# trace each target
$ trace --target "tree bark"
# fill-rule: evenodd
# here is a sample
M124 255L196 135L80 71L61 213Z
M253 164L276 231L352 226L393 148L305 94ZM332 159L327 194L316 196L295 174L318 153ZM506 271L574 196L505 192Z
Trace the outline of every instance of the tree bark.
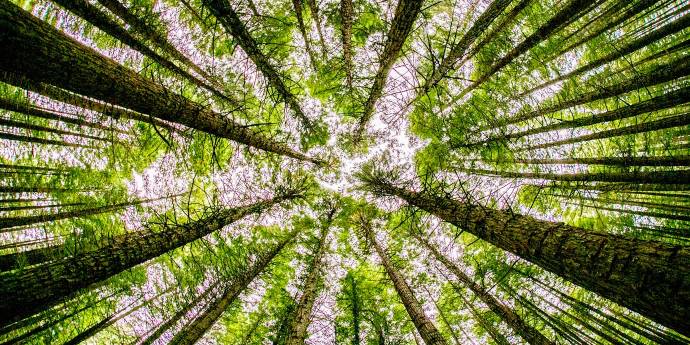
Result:
M354 134L355 142L359 142L361 139L367 124L373 115L375 104L381 96L389 73L400 54L404 43L411 32L417 16L421 11L423 1L415 0L400 0L397 5L394 17L389 31L387 37L383 52L379 59L380 63L367 99L364 105L363 111Z
M379 244L377 243L372 230L367 223L364 230L365 231L368 241L374 248L380 258L385 269L389 277L393 284L395 289L414 325L424 341L427 345L440 344L447 344L445 340L433 323L426 315L421 305L414 295L412 290L399 272L393 265L388 256Z
M327 243L326 239L330 229L330 225L332 218L332 213L327 222L323 226L316 247L311 255L312 261L309 266L303 285L301 288L302 294L299 299L288 325L285 345L303 345L307 335L307 328L311 322L310 318L315 300L317 296L319 284L322 278L322 270L323 260L327 247Z
M261 72L271 86L278 92L285 102L295 113L305 128L309 130L313 129L313 124L303 111L300 106L295 95L289 89L282 79L277 70L270 62L267 56L262 53L258 47L257 42L253 39L228 0L204 0L213 14L228 32L233 36L237 43L244 51L254 63Z
M426 239L419 234L415 233L413 235L423 246L429 250L436 260L440 262L457 278L460 283L468 288L488 306L490 310L496 314L513 329L514 332L519 335L530 344L556 344L549 340L537 330L528 324L517 314L511 309L502 303L463 272L459 267L446 257L434 246Z
M494 163L511 163L528 164L551 165L583 164L590 165L603 165L627 167L648 166L690 166L690 156L686 155L681 155L677 156L661 156L639 157L583 157L555 159L546 158L542 159L524 159L520 158L508 161L492 160L488 162Z
M496 122L491 124L492 127L507 126L539 117L551 113L598 100L620 95L635 90L656 85L683 77L690 73L690 61L684 58L680 58L666 64L660 65L653 68L647 73L610 85L604 86L598 86L599 90L584 93L564 101L532 111L522 112L515 116L497 120Z
M176 345L192 345L202 338L206 332L210 329L226 310L260 273L262 273L271 262L275 256L279 254L286 245L293 240L297 232L293 230L286 238L282 240L273 248L258 255L254 262L224 284L220 283L222 292L212 301L206 311L198 317L174 336L170 343ZM251 260L248 256L247 261Z
M379 195L398 196L413 206L420 208L482 239L535 264L576 284L637 312L651 319L686 335L690 334L690 328L686 322L690 317L690 309L684 307L690 304L690 247L636 239L588 230L559 223L540 220L506 211L490 209L425 192L415 192L395 186L384 177L374 172L368 174L363 173L359 175L369 190Z
M521 148L517 151L524 151L548 148L563 145L580 143L593 140L604 139L649 132L677 127L686 126L690 124L690 113L685 113L680 115L670 116L657 120L619 128L601 131L586 135L573 137L566 139Z
M586 72L594 69L650 45L663 38L681 31L690 25L690 16L685 15L672 22L637 39L630 42L622 47L617 49L613 52L592 61L583 66L577 68L571 72L564 74L557 78L550 80L522 93L519 97L549 86L559 82L565 80L579 76Z
M690 170L656 171L622 172L569 173L564 174L502 171L496 171L481 169L469 169L459 168L456 170L472 174L476 174L490 176L499 176L505 178L544 179L556 181L579 182L615 182L641 184L675 184L690 180Z
M491 67L488 72L484 74L472 83L455 97L453 99L453 103L462 98L467 94L483 83L515 59L549 37L550 35L564 27L571 22L583 15L586 9L591 5L591 1L585 0L569 0L569 2L559 9L557 13L528 37L495 63Z
M114 237L105 245L95 250L82 253L78 256L65 258L23 270L0 273L0 295L7 296L0 301L0 325L15 321L52 306L79 291L139 264L196 240L248 215L259 213L276 204L286 200L294 199L298 195L284 194L268 200L264 200L247 206L212 211L201 219L182 224L163 223L158 230L150 226L144 230Z
M242 125L168 90L161 86L100 55L93 50L68 37L51 26L39 20L15 5L8 2L2 2L0 6L0 45L4 46L8 53L0 55L0 71L14 73L35 81L56 85L68 90L168 121L179 123L189 127L248 145L266 151L320 164L321 162L271 140L254 130Z
M0 117L0 126L12 127L32 131L36 131L71 136L99 141L103 141L107 142L111 139L102 137L90 135L82 133L63 130L58 129L50 127L37 125L13 120L7 119Z
M314 72L318 72L318 66L315 59L313 50L312 50L311 46L305 25L302 10L302 0L292 0L293 7L297 21L299 30L305 43L305 49L306 51Z
M354 12L352 0L341 0L340 5L340 12L342 23L341 30L343 51L343 55L346 78L347 85L349 89L352 89L353 75L353 61L352 32Z
M463 57L469 47L493 22L510 4L513 0L494 0L487 8L476 20L472 26L455 45L453 45L447 57L442 61L438 67L425 83L423 90L428 90L439 82L446 76L457 68L457 64Z
M196 85L209 91L213 94L223 99L233 102L233 106L238 104L207 83L197 78L164 57L154 51L142 42L138 40L116 22L111 19L103 12L95 6L84 0L55 0L56 3L80 17L98 28L108 34L124 43L133 49L150 58L167 69L177 74Z

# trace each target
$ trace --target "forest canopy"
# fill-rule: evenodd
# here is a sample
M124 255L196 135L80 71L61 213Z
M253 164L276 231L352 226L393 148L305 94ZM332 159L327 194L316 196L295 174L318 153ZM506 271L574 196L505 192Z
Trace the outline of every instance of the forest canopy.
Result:
M500 344L690 344L690 3L682 0L98 0L0 0L0 340L0 344Z

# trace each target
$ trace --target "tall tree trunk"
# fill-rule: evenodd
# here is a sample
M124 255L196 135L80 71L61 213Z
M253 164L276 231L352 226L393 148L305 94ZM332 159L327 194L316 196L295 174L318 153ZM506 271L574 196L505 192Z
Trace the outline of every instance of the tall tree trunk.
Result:
M22 103L12 100L6 98L0 97L0 109L3 109L30 116L56 121L76 125L82 127L87 127L107 131L114 131L118 133L126 134L127 132L123 131L107 126L91 122L78 118L69 117L55 112L39 108L26 103Z
M0 229L6 229L26 225L31 225L41 223L73 218L79 218L123 209L127 207L158 200L165 199L168 197L163 197L163 198L139 200L90 208L52 213L27 216L9 217L0 217ZM0 230L0 233L8 231L6 230Z
M295 95L289 89L282 79L277 70L270 62L267 56L261 52L255 40L253 39L228 0L204 0L213 14L228 32L233 36L237 43L253 62L261 72L271 86L278 92L285 102L295 113L297 117L305 128L309 130L313 129L313 124L303 111L300 106Z
M486 162L499 163L512 163L527 164L550 165L587 164L585 165L603 165L627 167L648 166L690 166L690 155L681 155L677 156L662 156L640 157L588 157L566 158L546 158L540 159L524 158L519 158L507 161L495 160L489 160Z
M561 81L579 76L588 71L589 71L648 46L663 38L681 31L690 25L690 16L685 15L674 21L637 39L632 41L610 53L600 58L594 60L568 73L564 74L559 77L537 86L522 93L521 96L531 93L535 91L549 86Z
M355 142L360 141L364 133L367 124L373 115L376 102L382 95L383 90L390 71L398 58L405 42L412 30L416 19L422 8L423 1L415 0L400 0L397 5L394 17L389 31L387 37L383 52L379 58L380 64L368 96L363 108L363 113L360 118L354 133Z
M353 275L350 275L349 278L351 287L351 291L350 293L352 301L351 302L351 309L353 321L353 340L352 345L360 345L361 341L360 338L360 329L361 309L360 302L358 294L357 282Z
M65 251L65 247L62 245L55 245L53 246L43 247L20 252L0 255L0 272L10 270L16 268L19 263L24 263L29 266L53 260L55 258L60 258Z
M325 61L327 58L327 46L326 46L321 26L321 21L319 13L318 6L316 0L307 0L307 3L310 9L311 15L315 23L319 37L322 48L322 57Z
M620 172L568 173L565 174L549 173L516 172L508 171L496 171L481 169L471 169L457 168L458 171L462 171L471 174L477 174L491 176L498 176L506 178L543 179L558 181L566 181L570 182L574 181L589 182L619 182L641 184L675 184L690 180L690 170L658 171Z
M525 121L568 108L619 95L642 88L653 86L666 82L678 79L690 73L690 60L683 58L678 59L662 65L656 66L646 73L606 86L598 86L598 90L584 93L564 101L532 111L521 112L514 116L501 119L491 123L491 127L505 126Z
M0 133L0 139L15 141L26 143L33 143L47 145L51 145L67 147L83 148L92 149L98 149L101 147L91 145L72 143L64 142L66 141L47 139L41 138L23 135L20 135L8 133Z
M303 345L307 336L307 328L310 324L313 305L317 296L319 284L321 280L323 260L325 253L328 248L326 239L330 228L332 217L332 213L328 220L323 226L318 240L311 256L312 260L307 271L307 274L301 288L302 294L297 302L293 315L288 326L285 345Z
M0 3L0 44L10 53L0 55L0 70L20 75L32 80L58 86L62 88L168 121L174 122L260 149L298 159L317 163L321 162L271 140L251 128L232 121L225 116L214 112L203 106L171 92L163 87L100 55L93 50L72 39L13 4L6 1Z
M424 192L415 192L394 185L377 172L358 174L368 189L377 194L398 196L410 204L426 211L500 248L517 255L588 290L596 293L686 335L690 334L687 321L690 317L690 309L684 307L690 303L690 247L651 241L639 240L611 234L598 232L554 222L545 221L507 211L495 210Z
M292 0L293 7L297 21L299 30L301 34L304 41L306 51L314 72L318 72L318 66L315 59L313 51L311 47L309 35L307 34L307 30L305 26L302 10L302 0Z
M228 282L220 284L221 288L221 293L211 302L206 311L175 335L169 344L182 345L192 345L202 338L205 333L209 330L226 310L260 273L262 273L271 262L275 256L279 254L286 245L294 239L298 231L293 231L271 249L259 254L257 258L253 260L253 263L231 278Z
M353 74L353 56L354 56L352 44L352 29L354 13L353 4L352 0L341 0L340 5L340 12L342 23L341 29L343 52L344 65L346 76L347 87L352 90Z
M133 49L150 58L167 69L181 76L196 85L209 91L213 94L232 103L236 106L237 102L229 98L215 88L203 81L197 78L154 51L142 42L138 40L116 22L111 19L99 9L85 0L55 0L55 2L98 28L104 32L121 41Z
M497 135L491 136L484 140L462 146L465 147L472 147L491 142L504 140L521 138L529 135L533 135L561 129L582 127L601 123L629 118L642 114L667 109L690 102L690 87L682 87L682 88L669 92L663 94L641 102L596 114L569 119L557 119L557 121L550 124L529 129L514 133Z
M98 0L99 3L108 9L124 21L131 28L130 30L135 32L148 41L151 42L167 54L176 60L182 63L197 73L202 77L213 84L219 90L223 90L221 83L193 62L183 54L168 40L166 36L137 16L129 9L117 0Z
M90 135L82 133L63 130L45 126L35 125L30 123L26 123L18 121L7 119L0 117L0 125L3 126L11 127L33 131L37 131L62 135L66 135L71 136L100 141L108 142L110 139L102 137Z
M7 296L0 301L0 325L15 321L52 306L79 291L139 264L196 240L248 215L259 213L275 204L298 197L294 194L284 194L271 199L262 201L246 206L213 211L200 219L183 224L162 224L160 229L155 229L151 226L144 230L114 237L105 245L95 250L82 253L76 257L69 257L23 270L0 273L0 295Z
M442 61L438 67L425 83L423 90L426 91L437 84L439 81L457 68L456 64L462 59L465 53L470 46L493 22L510 4L513 0L493 0L484 12L479 16L470 29L466 31L462 38L456 44L452 46L450 52L446 58Z
M457 289L456 292L461 298L463 301L464 305L466 305L473 317L477 322L489 335L494 342L499 345L508 345L510 344L505 336L498 331L494 325L487 320L485 318L473 304L473 303L466 298L462 293L461 289Z
M207 288L189 303L185 304L183 308L179 310L170 318L156 327L150 334L136 343L138 345L149 345L153 343L185 316L195 307L200 304L203 300L207 299L220 283L220 281L217 281Z
M677 127L690 125L690 113L679 114L681 115L670 116L657 120L623 127L615 129L600 131L591 134L569 138L526 147L517 151L524 151L548 148L562 145L580 143L593 140L604 139L621 136L637 134Z
M461 284L471 290L475 296L479 297L490 309L512 328L515 333L519 335L530 344L555 344L550 341L536 329L529 325L517 314L511 309L498 300L463 272L459 267L446 257L434 246L420 234L413 233L413 236L440 262L455 276Z
M453 103L462 98L467 94L483 83L515 59L549 37L554 33L581 16L591 4L591 1L585 0L570 0L559 9L555 15L533 33L490 67L490 69L461 92L457 96L453 98Z
M413 292L403 277L393 265L386 253L376 241L373 231L369 224L363 224L364 229L368 241L374 248L380 258L385 269L396 291L413 323L424 341L427 345L440 344L447 344L445 340L433 323L426 315L421 305L414 295Z

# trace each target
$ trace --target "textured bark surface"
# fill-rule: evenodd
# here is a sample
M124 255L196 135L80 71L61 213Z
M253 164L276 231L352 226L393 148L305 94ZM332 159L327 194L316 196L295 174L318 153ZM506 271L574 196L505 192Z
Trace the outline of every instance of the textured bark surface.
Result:
M288 106L294 111L296 115L301 121L303 126L308 129L312 129L313 125L311 121L302 110L295 95L289 89L280 76L277 69L271 64L267 56L262 53L256 42L251 36L245 25L244 25L228 0L205 0L204 3L206 3L213 14L223 26L233 37L237 43L253 62L261 72L268 82L280 95Z
M205 334L221 316L225 311L260 273L264 271L271 262L275 256L279 254L286 245L294 239L296 232L292 232L283 240L271 249L258 255L254 262L227 282L221 283L221 287L219 295L211 302L204 313L199 316L174 336L170 343L176 345L192 345L202 338Z
M227 97L203 81L197 78L154 51L142 42L138 40L116 22L111 19L103 12L95 6L84 0L55 0L56 3L77 15L106 33L126 44L133 49L152 59L162 66L186 79L194 84L211 92L217 96L227 100Z
M504 126L521 122L536 118L551 113L579 105L619 95L642 88L656 85L683 77L690 74L690 59L680 58L674 61L654 67L648 72L629 79L605 86L597 85L597 91L593 91L580 94L568 100L564 101L532 111L523 112L515 116L498 120L491 126Z
M372 229L365 229L368 240L374 248L380 258L387 273L410 318L424 341L428 345L439 344L447 344L447 343L434 324L425 313L421 305L414 295L413 292L403 277L393 265L384 249L376 242Z
M459 168L457 170L472 174L477 174L489 176L498 176L506 178L543 179L556 181L577 182L613 182L643 184L667 184L671 185L690 180L690 170L658 171L653 171L611 172L573 173L566 174L550 173L517 172L507 171L497 171L481 169L469 169Z
M383 52L379 58L380 63L367 99L363 107L363 111L355 131L355 141L359 141L364 133L367 124L373 115L375 104L381 96L389 73L395 62L398 58L405 42L412 30L416 19L421 10L424 1L414 0L400 0L397 5L394 17L389 31L387 37Z
M205 107L170 91L163 87L100 55L95 51L70 38L49 25L9 2L1 2L0 7L0 45L6 48L7 53L0 55L0 71L13 73L35 81L55 85L68 90L155 117L180 124L267 151L302 160L320 162L265 137L261 134Z
M592 157L553 159L517 159L509 162L524 164L577 164L600 165L606 165L630 167L641 166L686 166L690 165L690 156L686 155L679 155L677 156L666 156L644 157ZM495 161L494 162L499 163L502 161Z
M589 71L646 47L663 38L676 33L690 26L690 16L685 15L666 25L624 45L613 52L577 68L571 72L564 74L559 77L537 86L522 94L528 94L534 91L554 84L561 81L579 76Z
M487 305L489 309L495 313L519 335L530 344L556 344L549 340L537 330L529 325L518 315L511 309L502 303L463 272L459 267L446 257L434 246L429 241L418 234L414 234L414 237L425 247L431 252L433 256L447 268L457 279L462 285L468 288Z
M443 78L454 71L457 67L457 63L462 59L465 53L470 46L493 22L506 8L513 0L494 0L489 6L476 20L471 27L467 30L463 36L451 49L449 54L440 64L429 79L427 80L423 89L428 90L439 82Z
M303 345L308 334L307 329L311 321L310 317L314 303L318 293L318 289L322 274L322 269L323 259L328 246L326 239L329 232L330 224L330 219L325 226L321 229L321 233L316 247L311 255L312 261L309 266L306 277L301 288L302 294L298 300L293 314L290 320L287 328L285 345Z
M465 147L473 147L490 142L511 139L516 139L531 135L538 134L561 129L582 127L601 123L629 118L645 113L663 110L690 102L690 87L682 87L682 88L630 105L592 115L568 119L560 119L556 122L549 124L513 133L491 136L485 140L462 146Z
M622 236L592 231L559 223L540 220L506 211L490 209L423 192L415 192L401 188L377 179L372 181L372 190L381 195L395 195L405 200L410 204L426 211L498 247L515 254L586 289L597 293L666 326L686 335L690 334L690 328L687 322L690 317L690 309L685 307L690 304L690 247L654 241L639 240Z
M546 39L552 34L566 25L581 15L592 3L590 0L569 0L569 2L561 7L555 15L533 33L504 56L492 65L490 69L461 92L458 96L454 97L454 100L460 99L480 85L515 59Z
M164 224L156 229L150 228L140 231L114 237L106 244L96 250L86 252L74 257L68 257L45 264L21 270L0 273L0 295L5 296L0 302L0 326L53 306L78 291L153 258L198 239L250 214L259 213L275 204L291 198L290 196L281 196L246 206L214 211L200 219L183 224Z
M665 129L690 125L690 113L686 113L679 115L666 117L662 119L614 129L599 131L594 133L546 143L527 147L520 150L528 150L541 149L568 144L580 143L587 141L610 138L621 136L630 135Z
M341 31L343 51L343 56L346 76L347 86L352 89L353 73L353 64L352 60L354 55L353 53L352 40L352 29L354 13L353 4L352 0L341 0L340 5L340 13L342 22Z

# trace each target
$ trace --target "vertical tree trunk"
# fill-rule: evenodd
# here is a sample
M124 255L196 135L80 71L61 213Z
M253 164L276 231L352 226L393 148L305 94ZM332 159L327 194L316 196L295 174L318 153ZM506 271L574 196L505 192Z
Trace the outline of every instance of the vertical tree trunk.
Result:
M170 343L176 345L192 345L202 338L206 332L210 329L226 310L260 273L262 273L271 262L276 255L278 255L287 244L292 241L297 234L297 231L293 231L270 250L259 254L252 264L247 267L235 276L230 278L230 281L220 284L221 288L221 292L210 304L205 312L198 317L174 336Z
M104 32L121 41L133 49L150 58L167 69L181 76L199 87L206 89L216 96L229 101L236 105L235 101L229 98L212 86L197 78L154 51L142 42L138 40L117 23L109 18L106 14L99 10L96 6L92 5L85 0L55 0L59 5L67 9L98 28Z
M674 21L637 39L632 41L617 49L615 51L575 69L571 72L564 74L557 78L550 80L522 93L521 96L549 86L561 81L579 76L586 72L594 69L650 45L663 38L681 31L690 25L690 16L681 16L681 17Z
M276 204L297 197L291 193L245 206L214 211L198 220L182 224L162 224L160 229L148 228L144 230L114 237L105 245L95 250L82 253L78 256L65 258L44 265L36 266L23 270L0 273L0 295L5 296L0 302L0 325L15 321L52 306L78 291L151 259L198 239L248 215L259 213Z
M388 256L378 243L377 243L372 230L368 224L364 225L367 238L370 243L374 248L380 258L385 269L394 286L396 291L415 326L424 341L427 345L440 344L446 344L445 340L433 323L426 315L421 305L414 295L413 292L402 276L393 265Z
M511 309L502 303L463 272L460 268L447 258L434 246L420 234L413 233L413 236L440 262L456 277L461 284L471 290L475 296L479 297L488 307L513 329L514 332L519 335L530 344L536 344L545 345L554 343L549 340L537 330L528 324L517 314Z
M353 320L353 345L360 345L360 317L361 309L356 280L353 275L349 276L351 288L351 309Z
M559 223L540 220L506 211L495 210L454 200L425 192L416 192L397 187L376 172L358 174L368 188L377 195L394 195L482 239L535 264L576 284L635 311L681 333L689 335L690 329L686 320L690 319L690 309L684 307L690 303L690 247L628 238L622 236L592 231Z
M559 9L555 15L528 37L495 63L491 67L488 71L472 83L453 99L453 103L462 98L467 94L486 81L492 76L515 59L549 37L554 33L579 17L591 5L591 1L585 0L570 0Z
M307 328L311 322L310 317L314 303L318 293L318 288L322 275L323 258L327 249L327 243L326 239L329 232L331 220L329 216L329 220L324 224L316 246L311 255L312 260L307 271L307 274L301 288L302 294L297 303L293 316L290 320L288 327L285 345L302 345L307 336Z
M4 46L8 53L0 55L0 71L13 73L35 81L56 85L62 88L165 120L177 123L257 148L298 159L320 163L316 160L269 139L258 132L232 121L225 116L214 112L177 94L171 92L163 87L100 55L93 50L72 39L13 4L6 1L0 4L0 45Z
M379 58L380 64L369 93L369 96L364 105L363 113L361 116L355 131L355 143L360 140L366 128L366 125L373 115L375 104L382 95L383 89L389 73L395 62L398 58L402 49L404 43L411 32L416 19L421 10L424 1L414 0L400 0L397 5L394 17L389 31L387 37L383 52Z
M297 21L299 30L303 38L305 45L306 51L314 72L318 72L318 67L310 42L309 35L307 34L307 30L305 26L302 10L302 0L292 0L293 7Z
M290 91L280 76L276 68L270 62L267 56L263 54L245 26L241 21L239 17L228 0L204 0L213 14L223 26L234 38L238 44L254 63L264 76L268 82L280 95L288 106L295 112L297 117L301 120L303 126L308 129L312 129L313 125L309 119L298 104L296 96Z
M321 25L321 21L319 13L318 6L316 0L307 0L307 3L310 9L311 15L315 23L319 37L322 48L322 57L325 61L327 58L327 47L323 35Z
M340 5L340 12L342 23L341 32L342 38L343 54L344 64L346 75L347 88L352 89L353 75L353 61L352 63L353 56L352 37L353 11L353 4L352 0L341 0Z
M423 90L428 90L439 82L439 81L457 68L456 64L461 60L469 47L493 22L505 9L513 0L493 0L484 12L479 16L470 29L466 31L462 38L452 47L447 57L442 61L438 67L425 83Z

